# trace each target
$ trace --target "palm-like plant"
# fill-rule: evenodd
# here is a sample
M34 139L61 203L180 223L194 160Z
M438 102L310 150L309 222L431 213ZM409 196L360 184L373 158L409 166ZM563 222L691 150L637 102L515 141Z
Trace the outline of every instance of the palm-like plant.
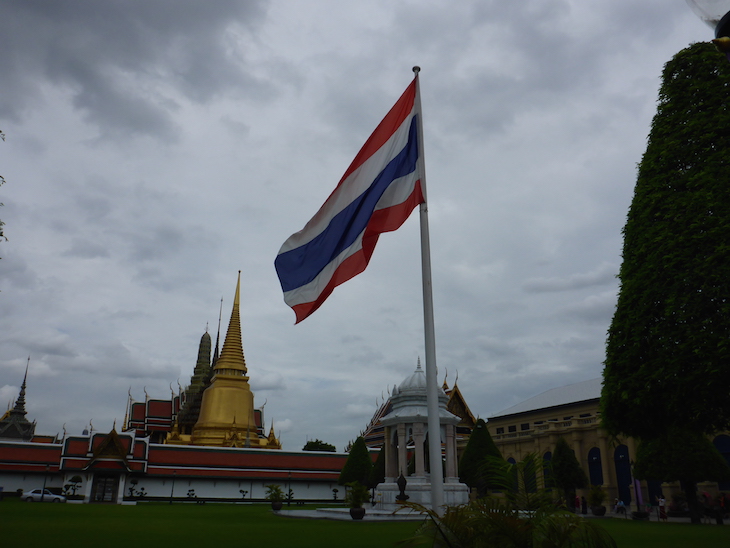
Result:
M552 499L551 493L542 486L542 464L533 453L514 465L497 459L487 464L491 484L497 486L502 492L501 496L491 495L464 505L446 508L443 516L420 505L411 503L405 505L428 516L414 536L401 542L400 546L420 546L425 540L435 547L462 548L500 547L506 548L616 548L616 543L606 531L594 523L558 507Z
M484 471L489 477L489 483L502 493L507 502L512 509L522 511L534 511L552 505L553 501L552 493L546 489L544 479L543 464L536 454L530 453L523 460L513 464L498 458L487 457L483 466Z

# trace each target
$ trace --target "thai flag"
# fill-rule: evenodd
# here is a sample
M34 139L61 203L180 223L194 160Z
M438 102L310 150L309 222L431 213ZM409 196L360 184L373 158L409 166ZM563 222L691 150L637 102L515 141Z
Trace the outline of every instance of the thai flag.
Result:
M395 230L403 224L416 206L425 201L421 185L422 175L419 171L421 150L418 127L419 122L418 77L414 79L359 152L333 192L320 209L302 230L292 235L282 246L275 261L275 266L284 294L284 300L295 311L297 324L319 308L336 287L365 270L381 233Z

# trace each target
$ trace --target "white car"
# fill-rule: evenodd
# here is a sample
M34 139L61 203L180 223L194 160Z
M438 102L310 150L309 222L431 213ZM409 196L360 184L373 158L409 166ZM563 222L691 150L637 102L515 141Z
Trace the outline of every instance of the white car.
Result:
M49 489L34 489L34 490L22 494L21 499L27 502L52 502L59 503L66 502L66 498L64 496L52 493Z

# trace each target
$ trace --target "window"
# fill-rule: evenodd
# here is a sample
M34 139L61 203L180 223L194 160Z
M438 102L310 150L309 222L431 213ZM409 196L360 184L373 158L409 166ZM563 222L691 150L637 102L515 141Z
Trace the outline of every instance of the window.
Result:
M513 433L511 432L516 432L517 428L516 429L516 425L513 425L508 427L508 432Z
M496 434L504 434L504 427L497 427L496 430Z
M528 423L525 423L521 424L520 428L522 431L529 430L530 428L530 424Z

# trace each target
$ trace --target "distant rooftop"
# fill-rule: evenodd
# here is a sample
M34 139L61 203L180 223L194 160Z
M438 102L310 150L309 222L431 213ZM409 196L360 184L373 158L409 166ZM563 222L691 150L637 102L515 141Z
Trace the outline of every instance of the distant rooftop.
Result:
M548 390L518 404L493 415L489 418L495 418L564 405L589 400L600 398L602 383L602 378L597 378L577 383Z

